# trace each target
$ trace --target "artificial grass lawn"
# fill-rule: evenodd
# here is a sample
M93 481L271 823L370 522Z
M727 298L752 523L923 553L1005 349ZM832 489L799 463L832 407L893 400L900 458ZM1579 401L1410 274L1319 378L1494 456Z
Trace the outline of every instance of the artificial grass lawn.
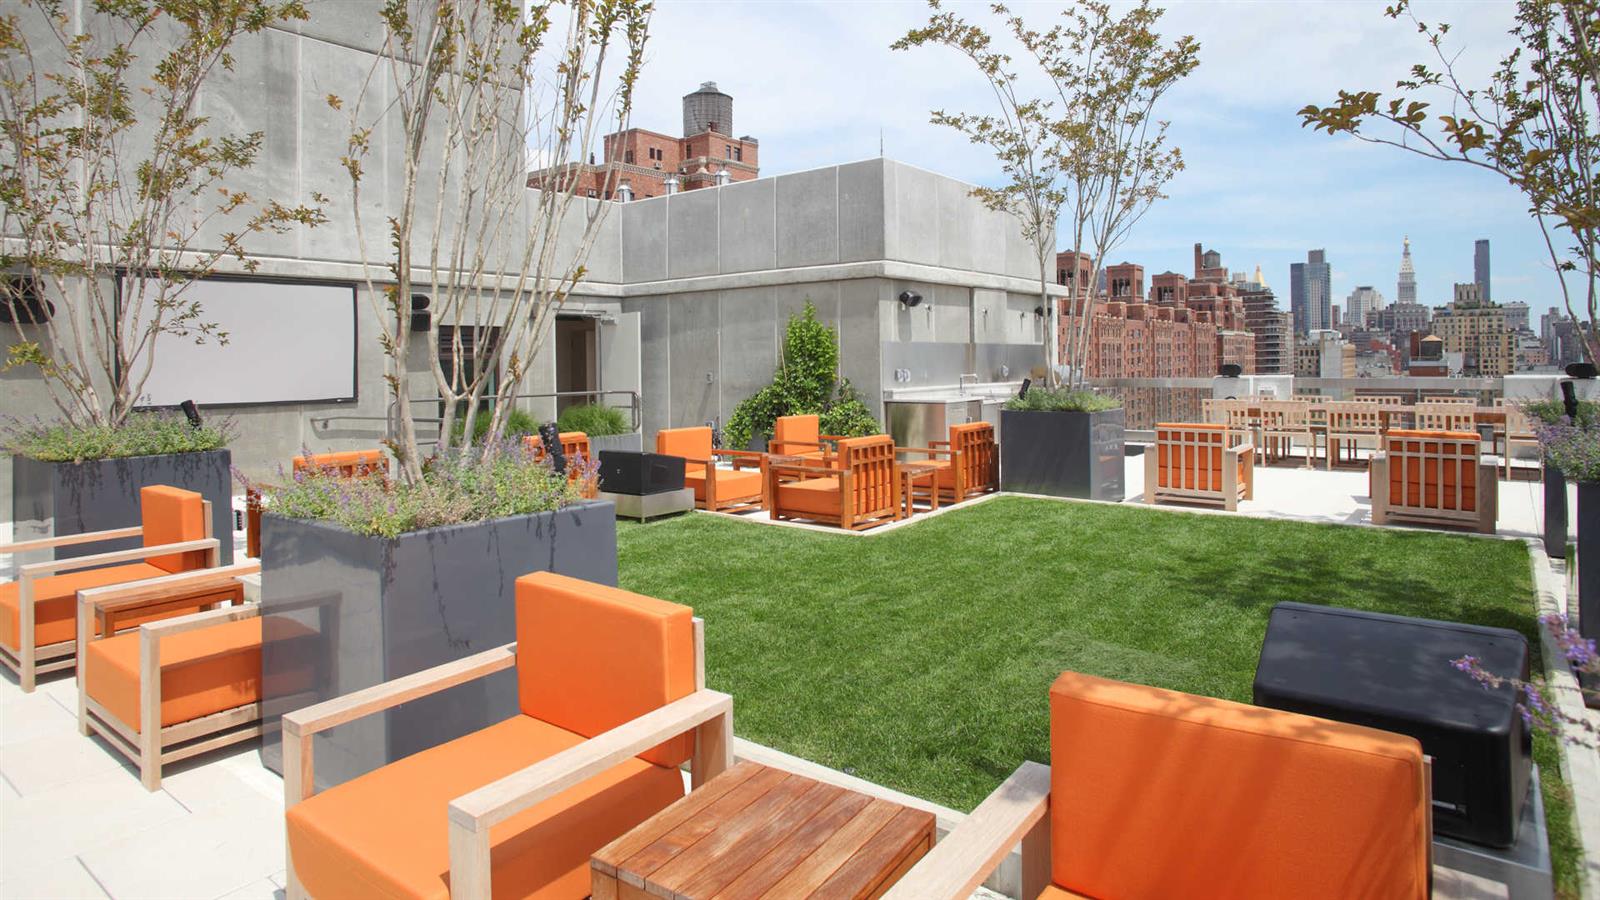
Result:
M1290 600L1514 628L1539 647L1526 545L1430 532L1380 530L1003 497L868 539L824 534L695 514L646 525L619 525L620 582L626 589L691 605L706 620L708 684L735 697L735 730L740 736L957 809L970 810L1025 759L1049 762L1047 687L1065 669L1244 702L1251 700L1251 683L1270 608ZM1576 896L1576 850L1553 742L1541 739L1535 747L1544 782L1559 891Z

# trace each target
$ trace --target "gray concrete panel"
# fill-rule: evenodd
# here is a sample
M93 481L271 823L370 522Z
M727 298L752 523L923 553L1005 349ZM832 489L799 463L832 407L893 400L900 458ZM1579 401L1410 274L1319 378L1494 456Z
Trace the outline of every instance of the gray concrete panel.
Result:
M654 435L658 430L671 426L669 392L670 376L670 302L667 298L641 298L625 300L622 305L624 312L640 312L641 350L641 379L642 429L646 448L654 448Z
M882 410L879 401L881 386L880 344L878 334L879 299L887 292L888 283L881 279L862 279L840 283L840 374L849 380L869 408L882 421Z
M310 17L306 21L288 24L290 28L305 36L324 42L374 52L382 45L383 33L379 4L355 2L348 0L310 0L305 4Z
M778 334L775 319L773 292L769 287L718 292L720 332L720 419L725 422L736 405L771 383L778 360Z
M668 204L664 197L621 205L620 227L623 236L622 257L623 282L633 283L663 280L668 276L667 253Z
M351 130L350 109L357 101L363 81L373 58L368 54L334 45L311 41L302 43L298 74L301 90L298 102L301 120L299 180L306 197L318 192L328 198L328 223L308 232L302 243L300 258L312 260L357 260L361 258L352 211L352 185L348 173L337 161L348 153L347 143ZM383 202L387 178L385 160L389 148L376 145L364 161L364 175L361 190L361 216L370 260L381 263L388 255L387 220ZM366 97L360 101L363 109L380 109L387 103L386 84L380 79L371 84ZM326 100L328 95L338 96L346 106L342 111L331 108Z
M936 290L937 298L934 304L934 340L949 343L967 343L971 338L971 288L942 285Z
M940 265L939 253L940 213L938 195L939 177L927 172L897 163L894 169L893 193L887 200L897 222L893 243L886 248L888 258L929 265Z
M938 207L938 246L937 265L966 270L975 270L974 238L978 224L978 215L986 211L981 202L971 194L972 186L953 180L938 177L936 190Z
M711 192L718 196L720 205L720 272L731 273L769 269L777 266L776 243L776 179L767 178L749 182L731 184Z
M717 417L719 410L719 390L718 303L714 293L686 293L670 298L670 419L672 427L703 425Z
M777 339L780 345L789 316L802 314L807 299L814 304L818 320L837 330L839 326L839 282L810 282L798 284L778 286L774 288Z
M828 264L839 260L838 233L838 171L837 167L781 176L777 178L777 265L784 268Z
M839 261L848 262L883 259L886 242L885 180L888 163L882 158L844 165L838 168L838 230Z
M718 194L719 190L700 190L667 196L657 202L666 206L668 211L668 278L680 278L716 274L718 270Z
M1019 227L1013 223L1013 227L1005 231L1006 269L1004 273L1017 277L1035 280L1039 278L1040 272L1038 258L1035 247L1032 242L1024 238ZM1051 276L1053 269L1053 261L1047 261L1046 276Z
M980 203L969 217L972 223L971 234L971 250L974 270L988 273L1007 274L1006 240L1008 232L1020 229L1017 220L1004 210L991 210Z

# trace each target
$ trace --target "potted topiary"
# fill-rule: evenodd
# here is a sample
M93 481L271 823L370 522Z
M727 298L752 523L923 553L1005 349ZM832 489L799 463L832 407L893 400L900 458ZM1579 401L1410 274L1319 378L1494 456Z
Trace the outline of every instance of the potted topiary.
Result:
M1007 402L1001 410L1000 449L1001 490L1117 502L1124 500L1124 439L1125 411L1119 398L1083 390L1031 389Z
M589 462L573 477L554 468L553 458L513 437L486 456L478 449L429 458L420 479L346 478L333 471L305 470L280 478L280 485L253 485L266 499L261 536L264 712L270 722L293 708L341 695L507 643L514 634L514 580L523 573L548 570L607 585L617 585L617 547L613 504L581 498L596 472ZM317 783L336 784L374 767L499 721L516 710L516 684L510 672L406 704L380 717L318 736ZM264 749L267 766L281 772L281 747L270 740ZM305 641L308 630L320 639Z
M119 424L75 424L64 421L13 422L4 447L12 456L12 517L16 541L120 528L139 520L139 491L147 485L167 484L199 492L212 504L213 534L226 537L233 532L230 480L231 455L226 446L232 431L231 423L195 424L182 415L154 412L132 413ZM61 559L139 546L141 538L134 538L55 548L55 557ZM224 538L220 548L222 564L232 563L232 541Z

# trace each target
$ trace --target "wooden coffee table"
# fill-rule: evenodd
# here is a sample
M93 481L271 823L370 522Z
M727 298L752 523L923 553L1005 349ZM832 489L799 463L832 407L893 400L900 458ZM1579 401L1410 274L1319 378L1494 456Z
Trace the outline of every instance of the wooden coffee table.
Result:
M932 848L936 833L933 814L755 763L741 762L598 851L591 860L593 900L618 900L783 897L871 898L880 895Z
M930 463L900 463L896 467L902 482L903 518L911 519L914 509L914 496L916 483L926 478L928 485L929 511L938 511L939 504L938 472L943 466Z

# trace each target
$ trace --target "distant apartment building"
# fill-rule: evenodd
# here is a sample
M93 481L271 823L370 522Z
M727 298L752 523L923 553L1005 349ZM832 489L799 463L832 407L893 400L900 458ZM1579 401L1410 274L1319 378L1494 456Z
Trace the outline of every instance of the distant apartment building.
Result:
M1366 321L1367 329L1387 334L1392 345L1403 350L1409 347L1411 335L1425 336L1431 333L1432 309L1420 303L1394 303L1369 314Z
M1295 335L1305 335L1314 330L1324 330L1332 326L1331 295L1331 267L1326 261L1325 250L1308 250L1306 263L1292 263L1290 269L1290 304Z
M1396 303L1417 303L1415 273L1409 243L1409 236L1403 239L1403 252L1397 280Z
M1499 305L1505 312L1508 327L1515 331L1531 331L1530 309L1527 303L1522 301L1515 301ZM1483 301L1489 301L1488 287L1480 283L1480 289Z
M1504 309L1482 300L1477 284L1455 284L1455 300L1447 307L1438 311L1433 320L1433 332L1442 339L1445 354L1461 353L1463 373L1469 375L1502 376L1516 371L1515 333L1508 327Z
M1255 373L1260 374L1292 374L1294 334L1291 314L1278 309L1274 292L1262 282L1258 268L1256 279L1252 281L1235 280L1234 285L1244 305L1246 329L1253 335L1255 347Z
M1299 377L1318 378L1354 378L1357 374L1357 347L1336 331L1324 329L1311 332L1295 344L1295 375Z
M1479 286L1483 300L1488 301L1492 299L1491 290L1490 243L1489 239L1480 239L1475 241L1474 250L1474 282Z
M1344 305L1345 320L1357 328L1367 327L1368 314L1382 309L1387 304L1383 295L1372 286L1358 286L1348 296Z
M1546 346L1550 364L1559 368L1585 360L1585 351L1581 332L1577 324L1572 318L1552 310L1541 317L1541 335Z
M1517 371L1529 371L1549 368L1551 364L1550 354L1542 339L1530 331L1522 331L1515 334L1515 365Z
M705 82L695 91L683 97L683 138L635 127L603 136L603 163L583 165L576 191L585 196L601 199L636 200L735 182L754 180L759 176L758 141L751 136L733 138L733 97L718 90L715 82ZM559 173L571 171L565 167L552 167L531 172L527 183L536 188ZM611 182L607 183L608 166L615 161L618 169Z

